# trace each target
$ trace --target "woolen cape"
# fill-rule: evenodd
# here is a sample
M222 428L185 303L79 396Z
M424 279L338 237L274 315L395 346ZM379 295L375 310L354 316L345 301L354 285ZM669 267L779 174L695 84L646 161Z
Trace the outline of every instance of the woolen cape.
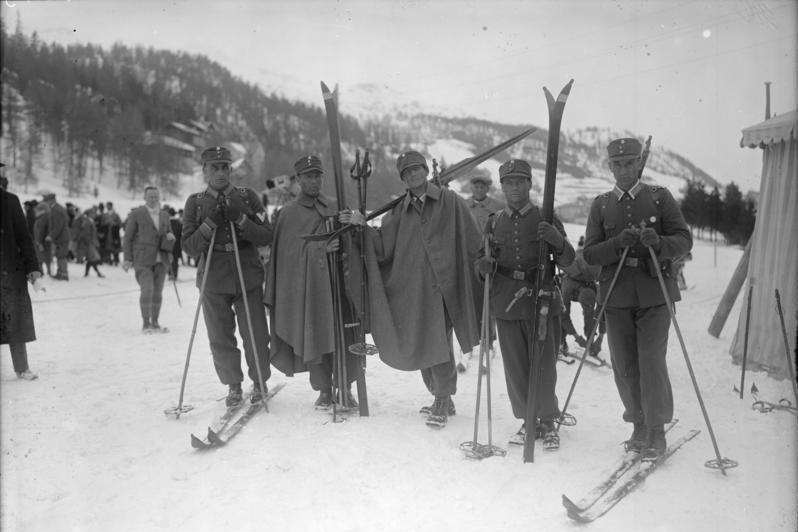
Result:
M421 215L410 203L409 194L384 217L381 229L369 228L366 243L366 267L370 308L370 328L382 360L392 368L411 371L426 368L449 361L444 305L454 327L454 331L463 352L470 352L479 342L479 318L481 293L473 267L480 245L480 231L464 200L452 191L429 184Z
M316 198L303 195L283 207L276 219L270 261L266 276L266 288L263 300L270 310L271 332L271 362L274 367L289 376L307 370L306 364L334 350L334 318L329 269L324 241L311 242L298 238L302 235L325 232L323 217L335 215L334 202L322 196Z

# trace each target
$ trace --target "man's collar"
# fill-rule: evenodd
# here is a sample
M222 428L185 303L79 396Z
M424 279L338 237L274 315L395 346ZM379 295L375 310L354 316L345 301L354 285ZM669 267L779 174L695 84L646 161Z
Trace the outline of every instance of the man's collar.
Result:
M632 187L627 191L626 191L632 199L635 199L637 195L642 188L642 182L638 179ZM616 185L613 189L613 193L619 201L622 198L625 192Z
M518 211L521 216L525 216L529 212L531 211L532 207L531 201L528 201L522 208L518 210ZM514 209L507 205L504 210L506 215L510 216L514 213Z
M318 201L322 206L327 207L329 201L321 194L315 197L310 196L304 193L305 192L300 192L296 199L296 202L306 207L313 207Z
M218 197L221 192L226 196L230 194L235 187L231 184L233 183L229 183L223 190L219 191L209 186L207 187L206 192L214 198Z
M425 193L421 197L422 200L426 200L428 198L438 201L440 198L442 193L442 189L433 183L428 182L427 187ZM403 201L403 210L406 210L409 206L413 195L408 188L405 197Z

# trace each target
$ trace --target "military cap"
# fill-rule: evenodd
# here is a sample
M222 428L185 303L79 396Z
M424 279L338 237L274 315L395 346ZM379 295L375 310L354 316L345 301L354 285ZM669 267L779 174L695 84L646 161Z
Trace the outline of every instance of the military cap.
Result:
M631 159L640 157L642 150L642 145L636 138L622 138L611 141L607 147L609 161Z
M301 158L294 163L294 168L297 176L298 176L304 173L315 171L323 173L322 163L319 157L313 155L309 155Z
M429 170L425 157L420 152L410 150L400 155L397 159L396 165L400 176L406 169L418 166L423 166L428 172Z
M480 182L485 184L485 185L489 186L493 183L492 182L491 178L487 176L475 176L470 179L470 183L476 183Z
M507 177L523 177L531 180L531 167L526 161L519 159L512 159L502 164L499 169L500 181Z
M232 163L232 157L230 152L227 148L220 146L212 146L214 147L209 147L204 150L201 155L201 162L204 164L214 162L223 162Z

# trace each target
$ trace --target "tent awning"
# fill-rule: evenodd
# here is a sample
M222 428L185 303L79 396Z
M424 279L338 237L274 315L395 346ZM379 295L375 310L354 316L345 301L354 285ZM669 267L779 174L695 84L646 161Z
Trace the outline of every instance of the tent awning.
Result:
M775 142L787 141L798 138L798 110L794 110L772 118L771 118L742 130L742 138L740 142L740 146L753 148L762 147Z

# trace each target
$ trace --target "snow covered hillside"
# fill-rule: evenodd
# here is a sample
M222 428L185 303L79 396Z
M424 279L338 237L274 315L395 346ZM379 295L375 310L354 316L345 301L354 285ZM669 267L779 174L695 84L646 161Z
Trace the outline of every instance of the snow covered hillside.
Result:
M521 424L510 413L499 353L492 360L493 442L509 451L506 456L474 461L464 458L458 444L473 439L476 378L474 366L458 378L457 413L443 430L428 429L417 409L431 401L418 374L394 371L372 357L367 374L371 416L333 425L330 415L313 409L315 397L304 374L289 379L275 370L269 384L288 383L270 404L270 413L260 413L227 447L201 454L190 447L189 433L203 434L214 416L222 412L225 390L213 371L203 319L199 321L187 379L186 402L196 407L176 421L163 415L163 410L176 405L197 301L193 268L181 268L177 285L183 305L179 308L173 286L167 284L161 322L171 329L167 335L142 335L138 310L138 288L132 274L113 267L101 267L107 278L82 277L82 267L70 263L72 280L67 283L47 282L47 292L32 294L38 340L28 345L31 368L41 376L37 381L19 381L13 372L7 346L2 346L0 365L1 440L0 530L179 530L382 531L573 530L620 531L661 530L790 532L796 530L796 468L798 419L784 411L763 414L752 410L749 391L741 401L731 388L741 379L727 352L739 311L739 300L719 340L705 333L710 319L742 251L736 248L718 247L716 262L712 245L697 241L685 272L690 289L678 305L678 318L722 455L740 463L725 476L703 465L715 456L675 334L671 328L669 358L679 423L672 432L674 438L693 428L703 431L609 513L586 527L570 522L560 502L562 493L578 498L599 481L629 435L610 370L584 367L569 409L579 424L561 429L562 448L549 454L538 447L535 463L523 464L521 448L507 448L506 441ZM763 400L793 399L789 382L773 380L762 374L748 374L745 388L755 383ZM577 366L558 364L560 402L564 401ZM483 400L479 441L488 441ZM568 225L569 235L574 241L585 229ZM572 312L579 328L580 312Z

